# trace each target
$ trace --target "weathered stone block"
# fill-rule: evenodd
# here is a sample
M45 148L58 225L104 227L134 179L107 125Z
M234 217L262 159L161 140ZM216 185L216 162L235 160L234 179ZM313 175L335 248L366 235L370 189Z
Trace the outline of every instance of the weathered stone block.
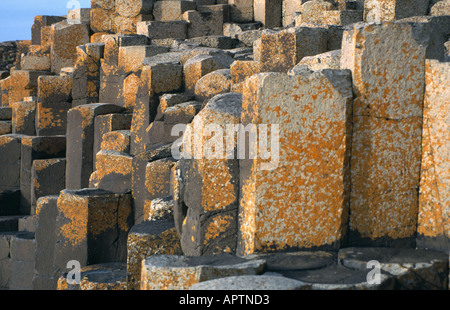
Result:
M175 91L179 91L183 86L183 65L176 63L172 63L153 63L145 64L142 70L142 74L147 76L145 80L149 82L148 86L150 90L153 94L158 94L170 92Z
M282 0L254 0L254 20L262 23L266 27L270 28L279 27L282 25Z
M254 7L253 0L229 0L228 3L230 6L230 17L231 21L239 23L251 22L254 21Z
M183 20L188 21L187 28L187 37L190 38L206 36L221 35L223 34L223 14L220 12L202 12L191 10L187 11L183 14Z
M68 143L67 143L66 188L71 189L79 189L88 187L90 175L93 171L93 157L96 155L93 153L94 141L94 124L96 116L122 112L123 108L119 106L110 104L89 104L79 106L69 110L68 114L67 137Z
M153 255L182 255L179 239L172 219L164 219L166 220L150 221L145 221L134 226L129 232L127 244L128 253L127 260L127 290L139 290L141 285L141 270L142 262L144 259Z
M56 270L53 264L56 239L56 230L57 204L58 196L46 196L38 199L36 205L36 218L37 216L35 238L36 242L35 263L36 276L33 282L33 289L38 290L52 290L56 289L56 284L57 280L56 275ZM44 277L47 281L40 279Z
M428 15L428 11L430 0L386 0L388 1L380 0L370 0L364 2L364 21L368 23L392 21L412 16L421 16Z
M31 170L31 214L36 214L35 209L37 200L41 197L60 194L58 193L65 188L65 180L66 160L63 158L55 158L51 159L34 160Z
M140 290L186 290L193 285L200 282L225 277L241 275L255 275L263 272L266 263L262 260L257 260L251 261L231 255L222 254L222 255L195 257L168 255L156 255L152 256L142 261L141 285Z
M195 87L195 95L197 100L202 101L207 100L219 94L230 92L231 84L231 78L230 69L220 69L207 74L198 80Z
M356 96L353 105L353 136L351 161L352 173L352 181L350 215L350 230L349 241L351 245L362 244L366 245L403 246L413 246L417 226L418 206L418 193L422 147L422 115L425 81L425 47L416 40L415 28L412 24L402 23L387 23L383 24L354 24L351 30L344 32L342 50L341 67L351 69L353 78L353 90Z
M26 136L22 135L9 134L0 136L0 156L2 159L0 162L0 171L3 171L0 175L0 190L14 190L20 188L20 176L21 154L21 139Z
M168 21L164 22L158 21L146 21L137 23L137 34L141 34L146 36L152 39L164 39L168 38L181 39L187 39L187 29L188 23L184 20L180 21Z
M43 43L41 39L41 30L45 27L62 21L66 18L59 16L45 16L39 15L34 18L34 22L31 29L31 44L34 45L40 45Z
M89 24L90 22L90 8L79 8L77 9L73 9L68 11L67 18L69 23L76 23Z
M126 245L127 235L133 224L133 216L130 194L115 194L97 189L85 189L76 191L64 190L60 193L57 204L58 215L56 222L56 232L57 232L54 261L55 267L60 271L65 271L67 263L71 260L78 260L82 267L98 263L121 262L126 261Z
M248 138L268 140L268 135L256 135L256 126L263 124L270 124L270 134L271 152L265 151L259 155L255 148L255 142L249 142L249 156L240 161L240 233L237 252L246 254L296 248L337 248L345 241L349 208L351 124L351 108L352 94L350 72L339 70L310 71L306 69L291 76L278 73L261 73L246 79L244 86L242 122Z
M12 122L10 121L0 121L0 135L11 134L12 132Z
M49 54L45 54L43 55L36 56L32 55L25 55L21 58L21 62L20 66L22 70L33 70L46 71L50 71L51 69L51 61L50 56Z
M65 136L59 136L27 137L29 136L21 138L21 158L20 179L21 201L21 214L29 215L33 209L32 206L32 172L33 162L36 160L40 160L56 158L64 158L66 154L66 140Z
M104 56L104 50L105 44L101 43L90 43L77 47L77 59L74 67L73 78L73 89L72 91L73 107L80 105L99 102L100 88L101 57L102 59Z
M94 154L93 162L95 167L96 161L96 155L101 149L103 138L105 134L119 130L128 130L131 128L132 114L119 114L115 113L111 114L101 115L97 116L94 121L94 135L93 156Z
M293 17L296 12L300 12L301 10L302 4L306 2L308 0L282 0L282 26L285 27L290 26L292 25L294 21Z
M164 144L173 142L179 138L178 133L171 133L174 127L181 124L188 124L192 121L194 117L201 109L202 103L197 101L188 101L168 107L163 107L163 111L159 120L153 121L146 130L149 145Z
M449 64L427 59L425 70L426 81L423 116L422 151L420 182L417 236L417 245L421 248L428 248L445 251L450 250L450 223L448 215L450 208L450 199L448 174L449 168L449 157L450 141L445 132L449 131L448 124L449 111L448 106L450 76L449 71Z
M223 22L225 23L230 22L230 6L227 4L216 4L214 3L210 5L201 5L197 3L197 11L202 12L221 12L219 13L223 15Z
M116 193L123 193L131 191L131 181L132 161L132 157L126 154L120 152L105 150L101 150L96 155L96 171L91 175L90 182L91 187L97 188Z
M12 133L17 134L31 135L31 136L35 135L35 126L36 106L36 102L32 101L30 102L17 102L12 104Z
M240 122L242 98L241 94L229 93L213 97L187 128L182 138L180 166L182 182L180 186L181 200L177 202L188 209L185 219L178 218L177 222L182 223L181 244L185 255L195 256L216 254L224 252L235 253L238 233L239 173L237 154L237 136L227 140L224 135L231 127L235 128ZM225 138L228 145L223 145ZM214 136L210 130L214 130Z
M246 78L261 72L261 65L259 62L255 61L242 61L238 60L234 62L233 62L231 66L230 67L230 73L232 81L232 84L237 84L245 81Z
M76 47L90 42L89 33L89 26L85 24L70 24L66 21L51 25L51 40L53 43L51 53L52 64L51 69L52 73L59 74L61 68L74 66L77 58L77 54Z
M170 1L172 2L164 1L157 1L154 5L153 15L154 15L156 21L168 21L183 20L183 13L189 10L196 10L196 3L193 1Z
M103 135L100 150L108 150L120 152L128 154L130 153L130 142L131 134L129 130L118 130L114 131L108 132Z
M162 146L158 145L141 153L134 156L132 164L132 192L134 203L135 223L137 224L143 221L144 216L143 212L144 212L145 201L148 199L152 200L158 196L149 197L147 186L146 185L152 180L147 180L147 170L151 173L151 169L147 169L148 163L166 158L166 163L171 155L171 150L170 145L166 145ZM165 191L161 197L169 195ZM164 175L160 175L160 179L165 179ZM165 162L163 161L159 163Z
M199 55L189 59L184 65L183 69L185 84L185 89L187 92L194 93L195 91L195 86L198 80L205 75L213 71L221 69L229 69L230 65L234 61L231 57L224 55Z
M327 51L327 31L323 28L298 27L276 32L269 30L263 31L261 37L260 57L261 65L261 72L286 72L294 66L304 57L319 54Z

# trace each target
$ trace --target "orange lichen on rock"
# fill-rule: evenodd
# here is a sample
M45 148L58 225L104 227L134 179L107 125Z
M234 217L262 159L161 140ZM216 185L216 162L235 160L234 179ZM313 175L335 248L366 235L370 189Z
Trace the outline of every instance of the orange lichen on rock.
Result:
M420 174L422 127L422 106L425 82L424 64L425 60L425 48L416 39L415 28L409 23L384 23L382 24L357 24L343 34L341 67L351 69L353 78L353 90L356 96L353 105L353 137L351 167L352 175L350 230L350 242L354 244L366 241L370 243L380 242L386 245L396 241L410 243L415 234L417 222L418 202L417 192Z
M449 177L450 173L450 169L449 165L450 159L450 142L448 134L449 128L449 108L450 88L449 83L450 77L449 72L450 72L448 63L443 63L433 60L427 60L426 65L426 88L424 104L424 116L422 146L422 157L420 187L419 198L419 214L417 231L420 236L433 238L438 237L443 237L450 238L450 200L449 195L450 181Z
M275 73L265 73L254 75L245 81L242 122L246 124L269 124L279 126L279 154L275 154L278 165L270 169L264 168L268 161L261 158L241 160L241 177L240 228L239 252L244 254L293 248L336 247L345 239L348 218L349 162L351 136L350 125L350 118L352 94L349 72L338 70L308 71L292 76Z

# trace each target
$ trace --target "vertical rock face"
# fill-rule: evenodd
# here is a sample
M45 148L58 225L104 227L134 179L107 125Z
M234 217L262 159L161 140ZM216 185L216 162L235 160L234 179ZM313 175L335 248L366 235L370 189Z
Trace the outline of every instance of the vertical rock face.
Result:
M255 252L282 250L293 248L339 247L345 236L348 215L349 163L351 136L350 123L352 93L349 71L327 70L311 72L307 69L297 75L291 76L280 73L265 73L254 75L246 80L244 88L242 119L243 125L270 126L270 133L258 134L259 144L266 143L269 136L271 141L271 154L259 154L256 159L241 160L240 171L240 236L238 246L239 253L248 254Z
M426 86L423 116L422 159L419 199L418 236L417 244L421 247L448 250L450 237L450 198L449 194L450 154L450 141L448 136L449 126L449 86L450 76L449 63L443 63L433 60L426 60Z
M341 67L351 69L353 79L353 90L356 96L353 105L353 135L351 167L352 173L350 232L350 243L377 244L391 245L400 244L411 246L414 242L418 212L418 193L422 147L421 141L424 91L425 87L425 47L416 42L413 25L405 23L387 23L385 24L357 24L344 34Z
M239 187L239 167L237 157L237 135L234 134L234 130L240 121L242 98L241 94L229 93L212 98L186 129L182 143L183 151L180 166L182 182L181 193L182 201L178 201L187 209L186 217L178 221L183 223L181 230L181 243L184 253L191 256L210 255L224 252L235 253L236 249L237 236ZM228 135L231 127L232 136Z
M126 245L127 235L133 224L133 215L131 207L131 196L127 194L114 194L106 191L95 189L84 189L76 191L64 190L59 196L57 203L56 240L54 264L60 270L65 270L67 262L73 260L78 260L82 266L104 262L118 262L126 260Z
M89 43L89 27L85 24L70 24L66 21L62 21L51 26L51 42L53 42L51 51L52 63L51 69L52 73L59 74L61 69L65 67L70 67L74 65L76 61L76 47L84 44Z
M68 111L67 141L67 157L66 180L66 188L71 189L81 189L89 186L89 179L91 174L94 170L93 164L94 132L94 126L95 118L99 115L122 112L124 108L110 104L90 104L78 106Z
M222 288L371 289L442 289L449 285L450 215L450 155L449 129L450 31L449 0L91 0L91 8L71 8L65 16L35 16L30 39L0 43L0 288L81 290ZM70 281L77 272L76 260L80 263L80 283ZM253 303L259 295L247 296Z

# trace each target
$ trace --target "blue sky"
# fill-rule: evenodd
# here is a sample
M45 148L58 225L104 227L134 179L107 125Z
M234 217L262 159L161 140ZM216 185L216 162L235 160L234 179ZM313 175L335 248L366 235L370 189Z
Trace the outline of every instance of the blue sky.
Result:
M74 0L0 0L0 42L15 40L31 40L31 27L34 21L34 17L37 15L66 15L68 10L67 7L69 1L76 1ZM80 2L81 8L90 8L90 0L75 0Z

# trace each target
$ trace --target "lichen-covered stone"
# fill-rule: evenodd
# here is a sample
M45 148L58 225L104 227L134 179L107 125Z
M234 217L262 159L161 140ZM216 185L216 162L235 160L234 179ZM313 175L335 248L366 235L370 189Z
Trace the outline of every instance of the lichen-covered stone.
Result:
M382 24L354 24L351 30L345 31L343 40L341 66L352 70L353 90L356 97L353 103L353 137L351 163L352 182L350 216L350 245L382 243L386 246L395 243L410 247L414 242L418 213L418 192L422 149L421 144L422 121L425 80L425 47L417 39L413 25L408 23L386 23Z
M262 143L259 139L271 145L271 151L255 149L255 144L249 141L249 147L253 152L253 156L248 155L240 161L240 233L237 253L247 254L296 248L336 248L345 240L349 208L351 124L351 105L352 95L349 71L337 70L310 71L306 69L291 76L281 73L260 73L245 80L241 123L247 127L248 135ZM266 123L267 135L257 135L254 128Z

